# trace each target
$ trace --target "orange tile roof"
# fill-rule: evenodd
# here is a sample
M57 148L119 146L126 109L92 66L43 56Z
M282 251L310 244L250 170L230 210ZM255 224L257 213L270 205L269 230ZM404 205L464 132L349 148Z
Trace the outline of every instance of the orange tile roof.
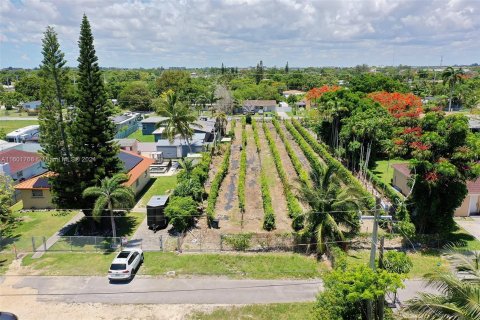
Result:
M149 169L149 166L155 162L153 159L145 157L133 152L127 151L122 150L121 152L128 153L136 156L143 159L127 173L129 180L124 184L127 186L132 186L135 182L145 171ZM14 188L18 190L48 190L50 187L34 187L35 183L37 182L39 178L44 177L49 177L53 175L53 172L47 172L43 174L29 179L17 184Z
M50 177L55 174L54 173L50 171L47 172L42 174L31 178L20 183L14 186L15 189L20 190L49 190L51 186L45 187L33 187L37 181L41 178L46 177L46 178Z
M153 159L145 157L133 152L122 150L122 152L131 154L136 156L142 158L142 161L140 162L128 172L129 180L124 184L127 186L132 186L135 182L145 171L149 169L150 165L151 165L156 162Z

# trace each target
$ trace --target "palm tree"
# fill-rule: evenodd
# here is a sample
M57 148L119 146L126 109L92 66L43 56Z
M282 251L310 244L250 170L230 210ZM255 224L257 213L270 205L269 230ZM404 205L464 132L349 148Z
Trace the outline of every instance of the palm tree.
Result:
M226 127L228 122L227 116L225 112L221 111L222 112L218 112L215 114L216 122L215 121L216 130L220 131L220 132L222 136L225 135L226 131Z
M92 214L94 218L99 219L106 207L109 210L112 228L112 234L113 238L116 238L116 231L113 208L124 208L133 205L135 196L132 189L123 185L129 179L126 174L121 173L117 174L110 178L107 177L101 180L101 185L86 188L83 192L83 197L88 197L92 196L97 198L95 202Z
M157 112L160 115L167 118L157 124L157 127L165 127L164 132L171 144L177 135L180 135L187 143L191 154L192 151L190 143L190 139L193 135L194 132L192 127L202 127L194 122L198 119L187 105L179 101L177 94L171 90L166 91L168 92L163 93L158 101Z
M420 293L419 296L408 301L405 310L418 315L423 319L468 320L480 319L480 252L475 252L472 259L456 254L451 258L456 262L455 267L456 273L441 271L426 275L427 285L442 293L440 294ZM458 272L464 273L459 276Z
M352 188L341 185L335 175L335 168L332 166L322 167L321 172L312 172L311 177L313 185L302 183L300 193L302 200L309 204L311 209L307 214L307 223L304 230L305 235L312 241L317 244L317 251L322 254L325 250L325 245L328 240L344 240L344 234L340 227L343 227L350 231L358 230L359 225L357 213L360 207L360 203L355 196L356 192Z
M180 167L183 169L184 169L184 174L186 178L190 178L192 172L195 167L195 164L193 163L193 159L180 159L178 162Z
M447 67L443 72L442 74L443 84L448 84L449 88L450 88L449 103L449 109L447 110L451 111L451 109L453 94L454 88L456 83L462 81L462 76L464 73L462 69L455 70L455 69L451 67Z

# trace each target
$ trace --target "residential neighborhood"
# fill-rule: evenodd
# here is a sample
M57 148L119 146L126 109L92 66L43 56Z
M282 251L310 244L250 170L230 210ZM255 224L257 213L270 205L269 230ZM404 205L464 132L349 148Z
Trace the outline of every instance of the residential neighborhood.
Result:
M478 16L480 4L473 0L405 2L399 1L192 1L41 2L7 0L0 9L0 274L0 319L312 319L333 320L480 319L480 81Z

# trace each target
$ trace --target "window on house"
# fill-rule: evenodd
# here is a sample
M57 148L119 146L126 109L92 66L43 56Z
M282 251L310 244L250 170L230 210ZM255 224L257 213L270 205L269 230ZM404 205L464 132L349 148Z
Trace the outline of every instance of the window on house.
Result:
M32 197L35 198L43 198L43 190L32 190Z

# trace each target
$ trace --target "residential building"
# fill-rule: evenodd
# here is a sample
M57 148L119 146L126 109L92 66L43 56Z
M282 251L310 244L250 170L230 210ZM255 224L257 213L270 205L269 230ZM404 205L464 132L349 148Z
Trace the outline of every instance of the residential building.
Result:
M16 149L7 149L9 150L0 151L0 173L11 177L14 184L23 181L32 177L43 173L47 171L46 167L39 154Z
M20 193L20 197L23 202L23 209L51 209L55 207L52 201L51 187L48 180L48 178L55 173L47 172L24 181L15 186L15 189ZM121 150L118 156L122 163L129 178L129 180L123 184L132 188L136 195L138 195L150 181L150 173L149 168L154 162L154 160L139 155L129 151L125 151Z
M126 151L130 151L134 153L138 154L138 141L135 139L114 139L113 141L117 142L120 147L120 149Z
M480 213L480 178L474 181L467 181L467 187L468 193L461 205L461 206L456 209L454 215L458 217L466 217L472 215L476 215ZM408 185L410 178L411 174L407 163L402 163L400 164L392 164L394 171L392 185L404 195L408 195L410 191L410 187Z
M124 114L111 117L110 118L114 123L116 127L115 138L118 139L124 138L128 136L137 130L138 130L139 124L141 119L141 115L139 113L129 112L124 113Z
M142 130L142 134L145 135L151 135L157 128L157 126L160 122L169 119L166 117L153 116L145 119L141 120Z
M245 100L242 107L241 112L246 113L256 113L260 110L263 110L263 112L275 112L277 106L277 102L274 100Z
M26 110L38 110L41 105L41 101L39 100L35 100L37 101L33 101L22 103L22 107Z
M161 152L163 159L174 159L186 157L190 153L199 153L205 151L205 147L207 143L205 143L206 133L195 133L189 141L189 145L182 137L177 137L171 142L167 139L158 140L156 143L156 152Z

